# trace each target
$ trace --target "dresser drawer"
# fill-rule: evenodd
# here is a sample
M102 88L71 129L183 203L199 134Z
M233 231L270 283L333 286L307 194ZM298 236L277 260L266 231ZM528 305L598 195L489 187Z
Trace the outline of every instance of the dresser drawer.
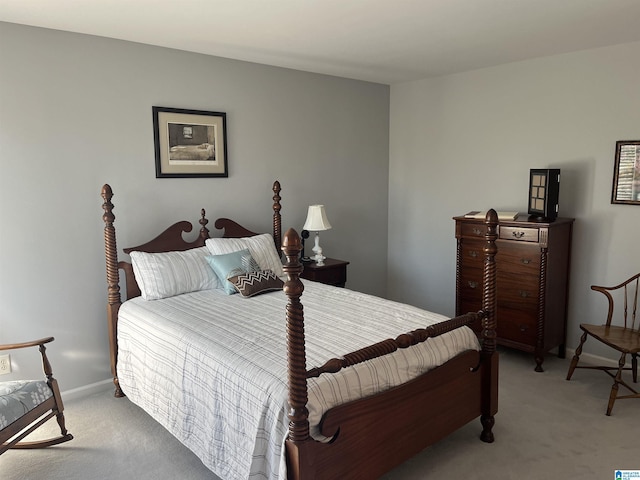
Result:
M481 310L482 300L481 291L478 289L477 291L478 295L469 297L462 297L462 296L458 298L459 304L459 314L461 315L472 312L477 312ZM482 329L482 321L477 321L469 325L474 331L479 333Z
M460 225L460 233L462 237L475 238L484 238L486 233L486 225L483 223L479 223L465 222Z
M499 226L499 239L506 240L510 240L526 242L539 242L539 229L537 228L514 226Z
M498 306L498 315L499 319L497 329L498 337L508 339L512 341L532 346L536 345L537 334L536 319L528 313L517 309L513 309L502 306Z
M470 266L469 265L463 266L465 262L461 262L459 276L457 279L457 314L460 315L480 310L482 305L483 287L482 283L483 271L482 265L477 262L466 262L475 264Z
M460 275L459 280L460 284L459 287L464 294L468 290L477 291L482 291L482 287L483 271L482 265L475 265L471 266L467 265L468 266L463 266L460 270Z
M524 273L531 272L536 275L539 271L540 265L540 249L538 245L534 243L518 242L508 242L500 241L498 247L497 261L500 264L500 268L509 271L516 273Z
M460 258L461 266L464 268L468 267L481 268L484 263L484 256L483 247L484 245L482 241L468 240L463 243L460 252Z

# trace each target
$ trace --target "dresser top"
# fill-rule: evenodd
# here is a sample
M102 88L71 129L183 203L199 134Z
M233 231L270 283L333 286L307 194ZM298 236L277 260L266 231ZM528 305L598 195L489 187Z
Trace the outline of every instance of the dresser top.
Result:
M575 218L559 217L552 221L548 221L540 220L526 213L519 213L515 219L511 220L499 220L500 225L528 226L532 227L539 226L549 226L567 223L573 223ZM453 217L454 220L475 223L484 224L485 219L469 218L462 215L460 216Z

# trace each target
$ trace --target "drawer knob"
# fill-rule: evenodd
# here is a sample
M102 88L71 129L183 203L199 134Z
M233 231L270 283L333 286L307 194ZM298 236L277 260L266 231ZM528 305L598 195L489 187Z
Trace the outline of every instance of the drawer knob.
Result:
M468 284L470 288L475 288L473 289L477 288L478 284L478 282L472 281L468 281Z
M529 259L521 259L521 263L527 265L531 263L531 260Z
M519 328L521 332L526 332L528 329L529 328L525 325L520 325Z
M512 233L513 237L518 238L518 239L523 237L525 234L525 232L521 231L513 231Z
M529 297L529 293L526 291L521 291L519 292L521 297L524 298L525 298Z
M478 257L478 252L476 251L471 251L470 250L469 255L474 258Z
M478 228L474 228L473 231L474 234L478 236L481 236L483 232L479 229Z

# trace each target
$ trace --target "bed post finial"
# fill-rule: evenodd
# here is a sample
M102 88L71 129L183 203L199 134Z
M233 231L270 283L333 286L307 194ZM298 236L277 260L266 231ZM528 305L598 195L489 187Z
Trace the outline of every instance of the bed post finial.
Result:
M498 218L496 211L492 209L487 212L485 223L486 227L485 244L483 250L485 257L484 261L483 282L483 296L482 309L485 313L482 323L483 352L490 354L496 351L496 331L497 327L495 314L497 305L496 284L496 266L495 257L497 253L497 245L496 247Z
M104 211L103 218L105 225L104 229L105 249L108 289L108 301L109 305L119 304L121 300L120 295L118 264L115 231L113 224L115 220L115 216L113 212L114 205L111 202L113 195L110 185L105 184L102 189L102 197L104 201L102 207Z
M303 270L303 266L299 263L300 253L302 249L300 237L294 229L290 228L285 234L282 249L286 257L287 263L283 266L287 279L283 289L288 298L288 303L286 309L287 335L288 374L289 394L289 432L288 439L294 443L304 441L309 438L309 431L308 412L306 405L308 400L306 374L306 361L303 308L300 300L304 287L299 277Z
M495 259L497 252L496 242L497 238L498 217L496 211L492 209L487 212L485 219L486 232L484 249L483 290L482 309L484 313L482 320L482 347L481 356L484 363L482 383L483 383L481 421L483 428L480 438L483 442L491 443L495 440L492 430L495 422L494 414L497 410L498 398L498 355L496 351L497 322L496 317L497 304L496 285L496 264Z
M273 200L273 232L274 242L276 246L276 250L280 253L282 245L281 218L280 212L281 208L280 200L281 200L280 194L281 190L280 182L276 180L273 185L272 189L274 193Z
M115 229L113 225L115 218L113 211L114 206L111 202L113 195L110 185L106 184L102 187L101 195L104 201L102 207L104 211L103 220L105 224L104 231L106 270L108 286L108 298L107 313L109 340L110 346L111 368L115 388L115 397L125 396L119 386L116 369L117 361L117 322L118 312L121 302L117 251Z

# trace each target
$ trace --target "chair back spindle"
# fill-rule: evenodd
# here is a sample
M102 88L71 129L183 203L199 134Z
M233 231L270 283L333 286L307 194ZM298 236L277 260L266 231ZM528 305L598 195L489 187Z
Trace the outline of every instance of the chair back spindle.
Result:
M624 314L625 320L625 328L629 328L632 330L636 330L637 326L640 331L640 325L636 326L636 317L638 297L638 291L640 280L640 276L634 281L635 287L631 297L633 304L632 308L631 321L630 325L628 325L627 320L627 304L625 303L625 310ZM627 287L625 284L625 302L629 297L627 294Z

